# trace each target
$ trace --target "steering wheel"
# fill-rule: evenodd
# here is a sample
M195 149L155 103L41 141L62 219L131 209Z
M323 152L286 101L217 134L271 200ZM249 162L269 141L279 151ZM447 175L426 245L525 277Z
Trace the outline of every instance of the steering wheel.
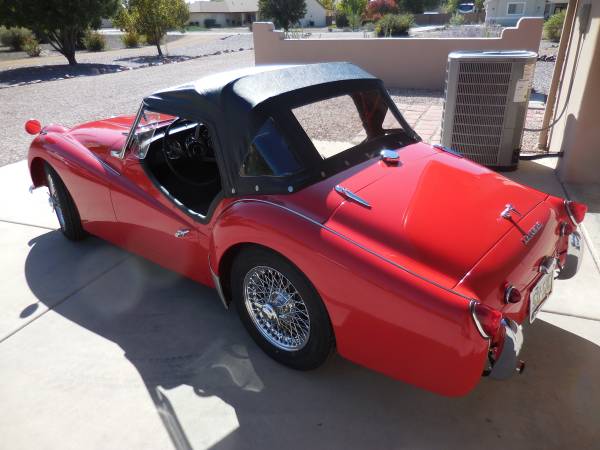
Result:
M204 187L215 183L218 178L218 170L216 175L205 181L200 182L193 180L186 176L176 169L172 159L178 159L182 156L184 156L188 159L197 159L202 163L215 163L215 158L206 157L206 151L202 151L198 153L194 152L192 153L188 152L184 155L179 143L180 148L175 152L179 154L174 158L175 156L169 147L169 135L173 127L177 124L183 121L183 119L179 118L168 125L165 131L162 143L162 150L166 163L169 168L177 178L186 183L198 187ZM208 147L206 144L204 147Z

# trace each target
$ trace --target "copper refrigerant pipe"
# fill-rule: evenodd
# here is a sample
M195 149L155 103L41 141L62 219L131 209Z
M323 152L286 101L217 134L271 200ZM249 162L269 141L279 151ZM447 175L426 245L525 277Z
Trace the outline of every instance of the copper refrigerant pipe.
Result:
M538 148L548 150L548 136L550 128L548 126L553 115L556 102L556 96L559 82L561 81L567 47L569 46L574 20L575 12L578 6L579 0L570 0L568 4L560 40L555 66L551 83L549 90L540 134L538 140Z

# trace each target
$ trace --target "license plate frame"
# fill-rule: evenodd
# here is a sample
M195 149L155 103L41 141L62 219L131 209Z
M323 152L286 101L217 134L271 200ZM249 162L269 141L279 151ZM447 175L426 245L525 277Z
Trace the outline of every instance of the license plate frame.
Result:
M550 296L553 290L554 274L552 270L550 273L543 274L532 288L530 292L529 308L530 324L534 321L538 313L542 306Z

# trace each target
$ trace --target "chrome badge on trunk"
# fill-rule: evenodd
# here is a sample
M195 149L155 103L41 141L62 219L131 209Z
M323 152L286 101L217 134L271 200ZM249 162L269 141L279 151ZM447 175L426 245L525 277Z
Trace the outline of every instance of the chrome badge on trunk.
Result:
M542 224L538 221L533 225L527 233L523 235L522 240L522 241L526 246L537 233L541 230L542 226Z

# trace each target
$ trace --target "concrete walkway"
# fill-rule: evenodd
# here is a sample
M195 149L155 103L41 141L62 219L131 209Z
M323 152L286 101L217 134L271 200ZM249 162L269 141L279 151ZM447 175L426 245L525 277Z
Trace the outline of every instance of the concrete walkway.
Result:
M526 330L524 357L529 363L524 374L507 382L482 381L471 395L457 399L442 398L358 367L336 356L315 372L298 372L284 368L267 358L246 334L234 313L223 310L215 293L92 237L76 245L62 238L41 189L29 196L29 182L25 161L0 168L0 271L2 278L0 328L0 395L4 412L0 417L0 447L14 449L163 449L167 448L262 449L408 448L413 449L587 449L598 448L600 407L600 275L587 247L582 272L574 280L556 283L556 291L538 320ZM550 167L532 162L509 176L552 193L563 195ZM593 228L600 213L597 203L586 222Z

